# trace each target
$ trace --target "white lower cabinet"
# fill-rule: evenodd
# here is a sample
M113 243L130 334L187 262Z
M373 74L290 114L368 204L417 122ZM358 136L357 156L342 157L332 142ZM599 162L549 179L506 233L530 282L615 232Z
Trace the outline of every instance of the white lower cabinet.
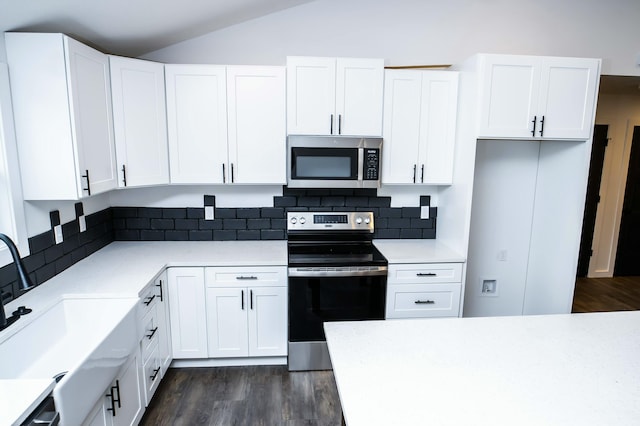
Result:
M112 383L104 392L105 397L98 401L96 405L91 412L84 424L88 426L106 426L137 425L142 417L144 411L143 396L139 366L140 360L140 351L135 351L130 357Z
M205 272L209 357L217 358L271 356L287 356L287 284L285 267L248 268L221 267L219 268L207 268Z
M256 357L280 357L287 355L287 275L285 266L245 267L169 268L167 277L173 359L233 358Z
M168 285L171 339L173 358L179 359L198 358L208 358L207 333L204 275L204 268L198 267L168 268Z
M386 319L403 318L455 317L460 315L460 309L462 281L462 263L441 263L437 264L390 264L387 286Z

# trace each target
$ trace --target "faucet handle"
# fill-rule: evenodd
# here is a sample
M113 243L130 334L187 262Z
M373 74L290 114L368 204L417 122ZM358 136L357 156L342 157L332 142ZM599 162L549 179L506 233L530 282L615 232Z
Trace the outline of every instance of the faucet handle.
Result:
M25 307L27 306L19 306L16 311L15 311L11 314L14 316L20 316L25 315L32 312L32 309L28 308Z

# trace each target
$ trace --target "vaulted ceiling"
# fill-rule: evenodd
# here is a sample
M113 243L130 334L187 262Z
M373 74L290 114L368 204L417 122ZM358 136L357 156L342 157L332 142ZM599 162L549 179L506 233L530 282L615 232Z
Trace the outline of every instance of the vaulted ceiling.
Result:
M0 32L13 31L62 32L106 52L127 56L138 56L167 46L223 28L288 8L313 1L314 0L0 0Z

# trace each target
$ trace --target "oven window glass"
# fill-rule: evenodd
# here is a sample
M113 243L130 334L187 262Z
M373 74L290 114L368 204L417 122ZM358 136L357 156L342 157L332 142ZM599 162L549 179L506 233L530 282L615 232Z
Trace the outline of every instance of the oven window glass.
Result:
M292 170L291 176L295 179L315 179L338 180L357 180L358 148L345 148L341 149L327 148L292 148Z
M386 276L352 276L350 277L289 277L289 340L293 342L308 341L325 341L323 323L329 321L369 320L384 319L386 295Z

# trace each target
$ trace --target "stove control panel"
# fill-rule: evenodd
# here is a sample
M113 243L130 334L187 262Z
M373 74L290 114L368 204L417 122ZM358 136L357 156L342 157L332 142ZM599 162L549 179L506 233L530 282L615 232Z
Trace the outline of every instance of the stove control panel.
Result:
M374 232L374 221L373 212L287 212L287 230L290 231L346 231L366 231L372 233Z

